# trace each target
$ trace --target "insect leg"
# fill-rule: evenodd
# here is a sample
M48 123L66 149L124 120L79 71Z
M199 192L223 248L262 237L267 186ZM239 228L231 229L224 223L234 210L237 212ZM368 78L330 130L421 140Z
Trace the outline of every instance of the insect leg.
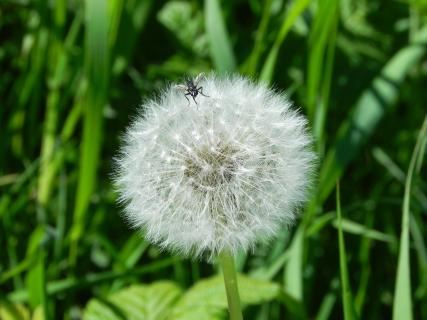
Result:
M203 87L202 86L198 88L197 87L198 92L202 95L206 97L210 97L206 95L203 93Z
M195 99L195 96L197 95L191 95L193 99L193 100L197 106L197 103Z
M184 97L187 99L188 103L188 106L190 106L190 101L187 96L192 94L190 93L186 93L185 95L184 93Z

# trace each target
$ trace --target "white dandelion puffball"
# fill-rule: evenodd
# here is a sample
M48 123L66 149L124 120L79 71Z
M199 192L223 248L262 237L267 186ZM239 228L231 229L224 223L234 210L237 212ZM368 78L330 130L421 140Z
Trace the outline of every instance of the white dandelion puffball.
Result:
M157 100L149 100L142 105L140 114L128 129L120 154L116 160L117 171L115 180L121 199L125 204L125 216L132 226L143 230L146 238L164 248L187 255L214 257L225 249L235 254L237 250L249 250L259 241L270 239L281 229L295 220L298 207L304 202L313 171L315 156L311 148L311 139L306 130L307 119L291 108L291 103L284 97L263 85L254 83L239 76L218 77L212 74L194 81L204 94L198 93L195 100L178 86L171 85L162 92Z

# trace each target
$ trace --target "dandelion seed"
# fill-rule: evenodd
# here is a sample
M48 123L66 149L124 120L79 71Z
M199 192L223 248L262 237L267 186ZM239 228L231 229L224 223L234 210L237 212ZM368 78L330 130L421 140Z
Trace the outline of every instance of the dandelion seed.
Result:
M273 238L282 227L293 223L297 217L298 207L305 201L307 189L311 182L315 156L311 149L311 139L307 132L305 118L292 108L291 103L283 96L263 86L237 76L221 78L210 74L199 81L208 96L198 95L197 107L188 104L187 99L173 85L166 89L158 101L150 100L141 109L146 111L128 129L120 156L116 158L117 171L115 180L125 207L125 216L133 227L144 229L148 240L170 250L189 255L213 257L224 251L235 253L239 250L251 250L257 242Z

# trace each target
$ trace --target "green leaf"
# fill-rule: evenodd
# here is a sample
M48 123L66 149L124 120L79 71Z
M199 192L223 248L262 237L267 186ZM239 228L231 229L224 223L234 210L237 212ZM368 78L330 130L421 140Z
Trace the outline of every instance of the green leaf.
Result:
M45 278L46 276L45 271L46 265L45 261L46 253L44 250L42 242L43 242L45 235L45 229L40 225L32 234L28 245L27 252L27 258L30 259L34 258L34 263L28 272L26 276L27 291L29 299L29 303L32 308L35 308L41 304L45 310L47 308L47 300L46 283Z
M301 301L294 298L290 295L283 291L279 294L279 295L278 299L284 304L287 310L290 314L292 319L307 319L306 312L305 308L301 302Z
M0 319L5 320L29 320L30 318L30 313L28 309L22 304L18 303L13 303L6 301L0 301Z
M320 173L319 190L319 200L324 201L329 195L338 179L357 154L361 147L374 132L379 122L386 112L391 108L398 98L400 86L411 69L415 66L426 51L426 47L420 44L427 43L427 25L418 33L417 42L410 45L402 49L386 64L381 72L374 80L371 85L362 95L358 101L353 111L340 128L337 140L334 147L327 153Z
M207 307L204 303L203 305L194 305L190 308L181 310L173 313L171 317L167 319L170 320L224 320L227 313L226 309L222 305L221 307L215 306L211 306Z
M221 73L234 71L236 67L236 62L223 17L222 17L220 5L218 0L205 0L205 16L206 30L210 47L211 54L216 70Z
M411 216L410 223L410 227L411 235L413 238L414 247L416 251L418 258L418 263L420 279L418 282L417 288L415 291L415 298L426 296L427 292L427 251L426 244L425 240L421 231L424 224L420 218L416 219L412 214Z
M315 319L318 320L324 320L331 319L331 314L337 299L337 289L339 285L339 281L337 278L333 278L330 283L330 287L326 295L324 295Z
M41 305L34 310L34 311L32 315L31 320L46 320L46 316L45 315L44 310Z
M271 6L272 8L272 0L266 0L263 5L261 21L260 21L258 29L255 34L255 42L251 53L245 62L241 66L241 71L249 76L254 77L257 69L259 60L264 48L265 42L265 38L267 33L267 29L272 13Z
M379 163L384 166L393 177L403 184L405 183L406 176L404 172L400 168L382 149L377 147L372 150L372 154ZM420 204L423 206L424 210L427 210L427 197L419 187L414 186L413 194Z
M319 1L319 8L314 20L312 29L310 34L309 43L310 48L308 60L307 81L307 105L309 109L309 114L312 115L321 87L325 65L325 54L327 51L327 45L329 41L334 40L335 36L334 28L336 28L336 21L338 18L338 1L334 0L328 0L324 1Z
M307 101L306 99L309 120L313 120L313 129L315 140L317 144L317 150L322 153L324 143L325 127L328 109L334 63L335 49L335 45L337 34L339 15L339 1L335 0L328 0L326 1L319 1L319 11L316 16L309 40L310 44L309 52L307 76Z
M374 229L371 229L363 225L348 219L341 219L341 224L342 230L348 233L359 235L375 240L387 242L396 242L396 239L392 236L379 231ZM338 227L338 218L332 222L334 227Z
M410 212L410 206L412 182L415 167L417 167L417 160L421 149L422 151L427 141L427 116L426 116L418 137L417 142L412 155L411 160L406 178L402 214L402 225L397 273L396 278L396 283L393 308L393 320L403 319L407 319L409 320L413 318L412 312L411 289L411 279L409 245Z
M313 220L307 228L305 232L306 237L310 237L315 235L319 233L324 227L330 224L330 223L334 218L335 212L330 212L323 214Z
M197 283L186 292L174 307L170 319L223 319L227 309L227 302L224 284L222 276L218 275L209 279L203 280ZM238 283L240 298L242 305L260 304L274 299L280 294L280 288L278 284L272 282L253 279L239 274L238 279Z
M270 83L273 77L276 63L280 48L291 28L296 20L302 13L306 8L311 1L305 0L296 0L293 4L286 17L283 21L281 28L270 51L261 71L260 79L266 83Z
M111 21L109 21L107 6L107 2L100 0L85 0L85 73L86 79L89 85L85 94L83 109L84 113L83 136L81 148L78 184L74 211L73 224L71 230L70 261L73 266L76 262L78 249L78 242L84 231L86 220L87 211L94 188L96 184L96 174L98 169L102 138L103 116L102 112L107 100L109 79L109 52L108 33Z
M141 267L123 270L124 271L108 271L97 273L90 273L84 276L77 278L74 275L64 279L54 281L47 283L47 292L50 297L56 295L79 288L89 287L104 283L110 283L115 280L124 279L140 276L144 274L157 272L161 269L171 266L175 261L175 258L166 258L145 265ZM23 302L29 300L29 292L25 289L19 289L12 292L7 295L8 299L15 302Z
M134 285L114 293L105 299L94 299L90 300L85 309L83 319L88 320L96 319L103 320L112 320L121 319L136 320L143 319L162 320L167 319L169 313L172 306L181 294L181 290L177 285L172 282L164 281L160 281L150 285Z
M296 232L293 238L290 248L290 256L289 261L284 273L285 281L285 286L284 290L293 298L301 302L303 298L303 289L302 278L303 266L302 266L304 243L303 226L301 225Z
M341 282L342 296L342 300L344 312L344 320L352 320L357 319L353 303L352 294L350 286L349 279L347 264L347 258L342 225L341 207L340 198L340 190L339 185L337 182L336 197L337 216L338 226L338 239L340 270Z
M193 10L193 6L190 2L180 1L168 1L157 14L158 21L163 24L170 32L174 34L181 44L190 49L198 55L207 55L207 39L206 35L203 31L203 16L202 12Z
M132 62L133 56L139 51L135 49L141 37L141 34L150 16L154 2L154 0L146 0L142 1L138 0L125 0L123 5L118 33L115 43L115 49L116 57L112 72L114 75L118 75L125 71L127 66Z

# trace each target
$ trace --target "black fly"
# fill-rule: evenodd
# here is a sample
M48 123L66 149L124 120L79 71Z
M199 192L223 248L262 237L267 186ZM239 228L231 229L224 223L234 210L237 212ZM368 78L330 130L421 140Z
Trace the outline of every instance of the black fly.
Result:
M200 73L194 80L190 78L185 79L187 80L185 85L179 84L181 85L177 85L174 87L185 92L184 96L187 100L189 105L190 105L190 101L187 96L191 96L196 105L197 103L195 99L196 98L198 94L200 94L206 97L210 97L203 93L203 88L202 86L198 87L198 85L201 80L205 78L204 74Z

